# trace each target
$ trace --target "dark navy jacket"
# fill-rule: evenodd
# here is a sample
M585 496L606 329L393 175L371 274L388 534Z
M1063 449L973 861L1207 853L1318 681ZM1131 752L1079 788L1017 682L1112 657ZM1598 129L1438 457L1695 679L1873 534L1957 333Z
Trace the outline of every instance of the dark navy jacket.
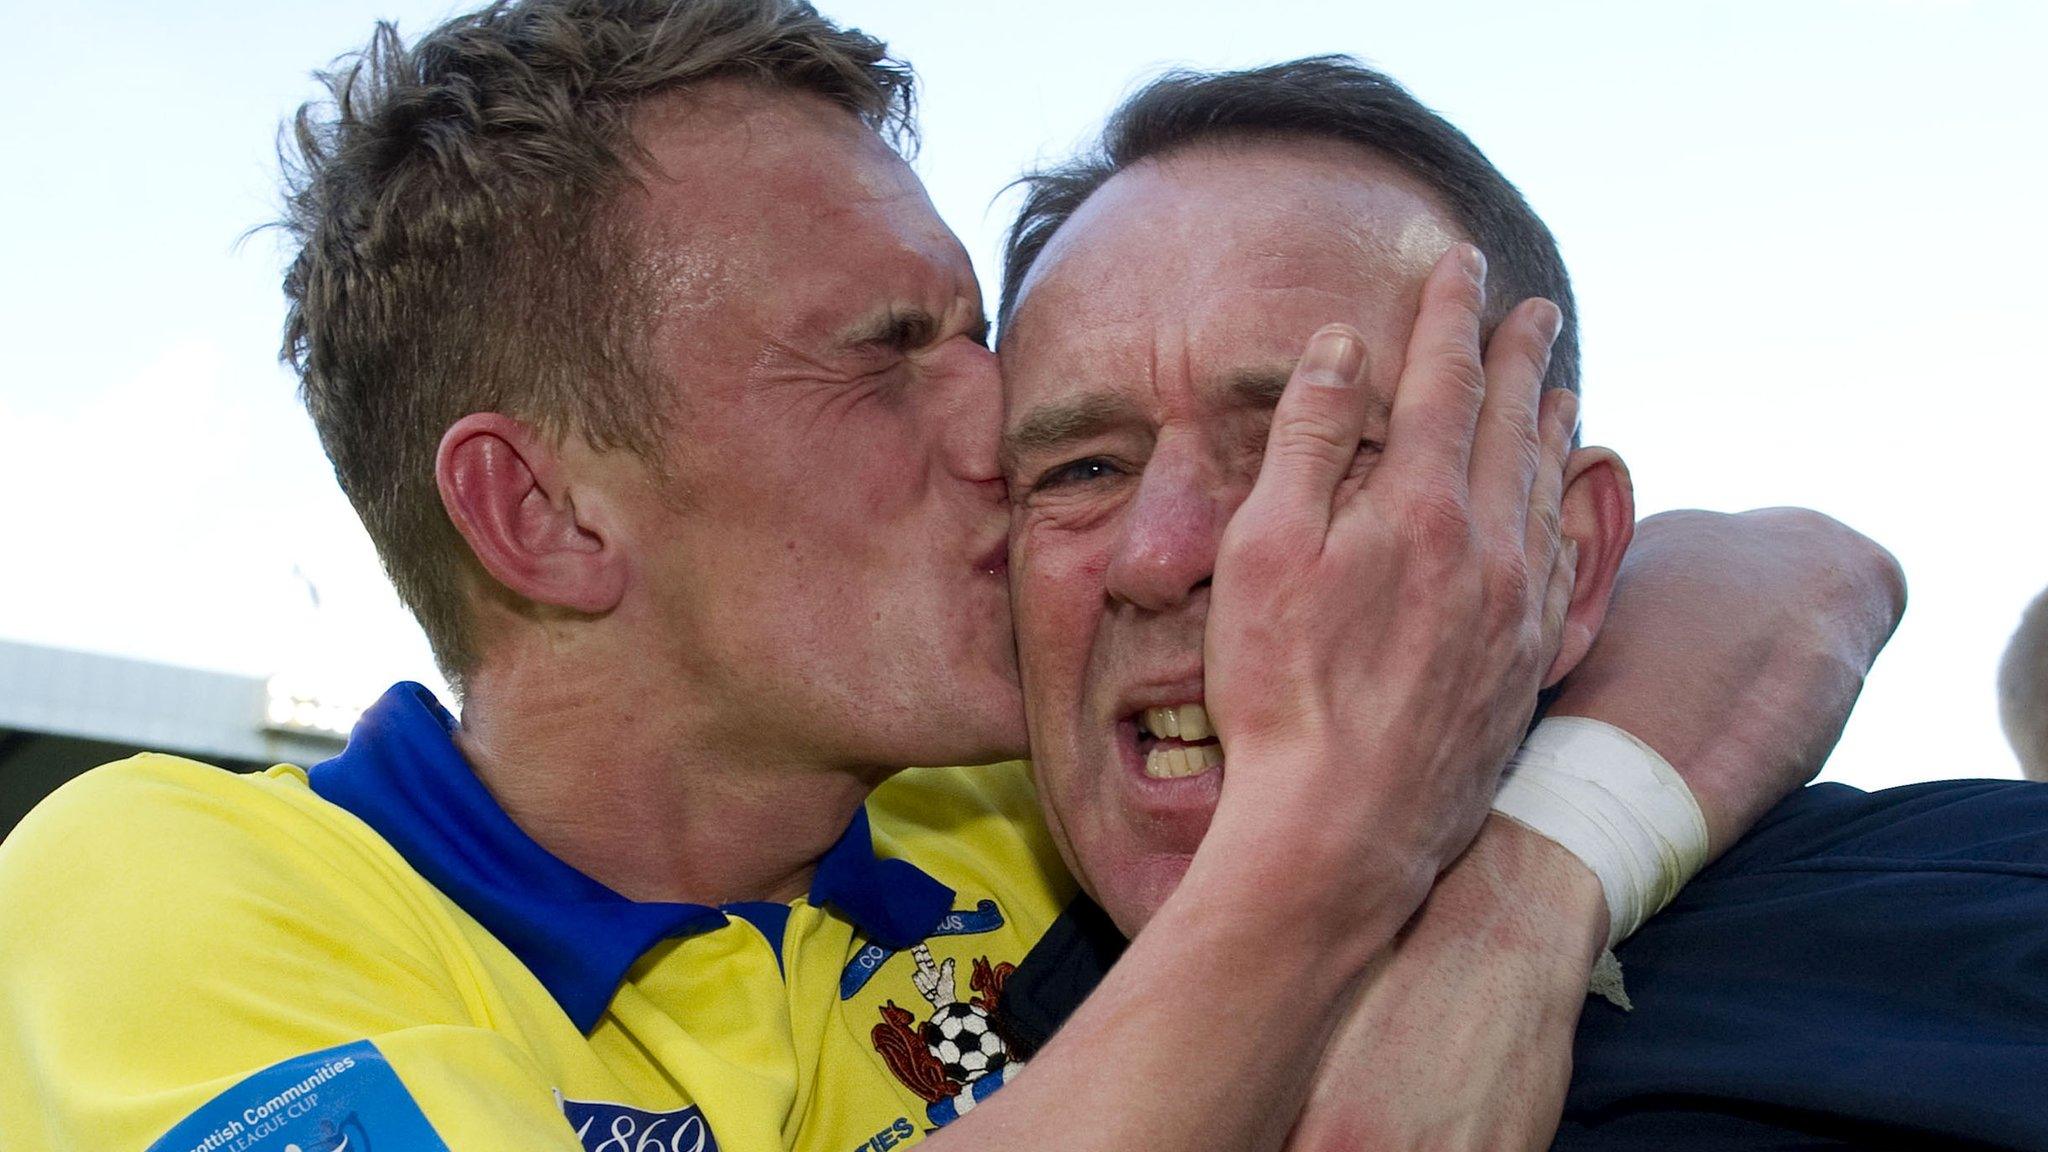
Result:
M1619 949L1634 1012L1589 999L1576 1037L1574 1074L1555 1151L1988 1148L2048 1150L2048 785L2009 781L1946 781L1870 793L1834 784L1806 788L1774 809L1750 835L1692 882L1678 900ZM1028 1049L1042 1043L1097 982L1123 946L1106 917L1083 897L1026 959L1004 989L1005 1024Z

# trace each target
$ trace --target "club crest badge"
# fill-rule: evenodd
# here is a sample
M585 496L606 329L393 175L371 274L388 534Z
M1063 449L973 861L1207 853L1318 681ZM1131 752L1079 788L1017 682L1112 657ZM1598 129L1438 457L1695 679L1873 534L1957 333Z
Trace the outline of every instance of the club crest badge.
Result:
M950 958L937 964L925 944L917 944L911 953L915 966L911 981L929 1007L929 1015L920 1023L914 1013L889 1000L879 1009L882 1019L870 1032L873 1044L897 1079L927 1103L927 1118L937 1128L971 1110L1022 1067L996 1025L995 1014L1004 983L1016 968L1010 963L991 964L985 956L975 960L969 979L970 999L963 1001L957 997L955 962Z

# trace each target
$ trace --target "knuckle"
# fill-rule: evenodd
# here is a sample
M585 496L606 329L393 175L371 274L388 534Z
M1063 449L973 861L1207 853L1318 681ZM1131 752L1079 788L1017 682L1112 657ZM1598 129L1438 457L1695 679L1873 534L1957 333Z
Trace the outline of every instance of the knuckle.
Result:
M1830 547L1845 547L1868 542L1861 534L1835 518L1816 510L1799 507L1774 507L1738 515L1737 520L1745 518L1763 525L1769 534L1784 537L1792 544L1813 544Z
M1855 607L1876 589L1894 617L1903 612L1907 595L1906 575L1895 555L1875 540L1825 513L1801 507L1778 507L1750 511L1731 518L1738 530L1744 525L1761 529L1782 556L1826 560L1812 565L1805 577L1816 586L1815 599Z
M1432 485L1407 495L1400 503L1398 515L1401 534L1406 541L1424 555L1448 559L1461 555L1469 544L1471 527L1469 511L1462 499L1442 485Z
M1315 525L1306 518L1286 510L1262 510L1261 514L1250 519L1240 531L1234 524L1219 550L1218 566L1256 583L1268 583L1302 568L1320 551Z
M1539 476L1544 463L1545 450L1539 433L1532 424L1511 413L1499 417L1503 435L1499 451L1506 457L1503 468L1488 468L1489 483L1485 498L1496 501L1526 500L1531 496L1530 483Z
M1297 412L1279 418L1273 433L1269 454L1287 463L1319 463L1347 459L1358 447L1333 418L1319 413Z
M1443 401L1445 408L1439 410L1448 412L1477 410L1484 405L1489 386L1484 372L1476 366L1476 361L1470 368L1462 367L1448 374Z
M1489 531L1474 565L1476 578L1490 618L1499 624L1520 620L1526 613L1535 578L1522 545L1506 531Z
M1519 620L1522 616L1532 589L1531 575L1527 564L1517 556L1500 558L1489 564L1483 578L1486 594L1492 608L1508 619Z
M1438 359L1438 366L1447 383L1453 384L1474 392L1483 392L1486 382L1483 360L1479 348L1460 341L1442 349Z

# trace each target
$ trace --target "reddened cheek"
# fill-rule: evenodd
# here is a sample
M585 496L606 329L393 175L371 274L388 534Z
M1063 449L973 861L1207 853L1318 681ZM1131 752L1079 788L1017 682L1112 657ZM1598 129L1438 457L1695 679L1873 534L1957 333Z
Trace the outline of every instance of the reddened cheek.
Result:
M1562 680L1585 657L1599 633L1612 600L1617 574L1634 533L1635 514L1632 483L1626 464L1610 448L1591 447L1575 450L1567 460L1560 524L1561 535L1576 544L1576 570L1559 649L1544 681L1546 688Z
M1056 698L1077 691L1068 681L1078 676L1100 617L1102 604L1102 569L1107 560L1098 550L1023 547L1013 552L1011 592L1020 668L1024 671L1028 706L1034 718L1067 716L1074 702Z
M1096 541L1078 539L1055 531L1027 531L1013 534L1010 555L1012 593L1020 620L1025 606L1069 600L1086 600L1099 598L1105 572L1111 559L1108 549Z

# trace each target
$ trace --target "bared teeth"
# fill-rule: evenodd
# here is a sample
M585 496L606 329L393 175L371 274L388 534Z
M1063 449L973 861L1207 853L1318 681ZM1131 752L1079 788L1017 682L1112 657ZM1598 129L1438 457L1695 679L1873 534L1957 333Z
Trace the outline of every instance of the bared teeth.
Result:
M1225 759L1220 746L1209 744L1194 746L1155 747L1148 752L1144 767L1145 775L1155 779L1172 779L1196 776L1221 767Z
M1175 739L1192 742L1210 738L1215 734L1203 705L1198 702L1169 707L1145 708L1141 722L1143 727L1152 736L1163 739Z
M1222 748L1213 742L1214 732L1203 703L1192 702L1170 707L1146 708L1139 718L1140 729L1162 742L1147 751L1144 772L1149 778L1172 779L1197 776L1222 766L1224 758Z

